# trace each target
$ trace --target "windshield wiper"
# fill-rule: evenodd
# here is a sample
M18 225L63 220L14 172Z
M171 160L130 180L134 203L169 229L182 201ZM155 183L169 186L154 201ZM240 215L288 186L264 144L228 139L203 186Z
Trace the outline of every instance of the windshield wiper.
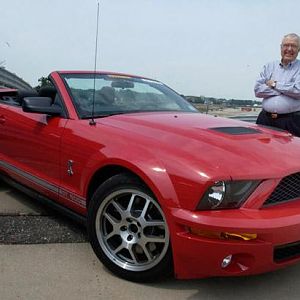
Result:
M116 115L126 114L128 112L110 112L108 113L97 114L93 115L93 119L94 118L103 118ZM90 119L92 116L90 115L88 116L82 116L82 119Z

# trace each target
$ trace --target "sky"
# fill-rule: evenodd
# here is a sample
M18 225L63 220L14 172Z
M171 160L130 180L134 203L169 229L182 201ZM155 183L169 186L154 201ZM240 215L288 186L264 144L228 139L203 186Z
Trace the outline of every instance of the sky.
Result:
M230 99L255 99L253 88L256 79L264 64L270 61L280 59L280 43L285 34L293 32L300 34L300 23L299 19L300 1L296 0L120 0L100 0L99 29L97 59L97 70L113 71L149 77L163 82L181 94ZM45 76L56 70L94 70L97 11L97 0L0 0L0 65L19 76L35 87L40 77Z

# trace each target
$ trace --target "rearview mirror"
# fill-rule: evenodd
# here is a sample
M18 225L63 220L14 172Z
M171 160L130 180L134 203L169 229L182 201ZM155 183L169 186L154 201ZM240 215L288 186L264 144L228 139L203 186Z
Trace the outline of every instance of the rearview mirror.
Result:
M51 98L47 97L25 97L23 100L22 104L22 108L24 112L35 113L45 114L52 115L59 115L63 112L62 111L61 107L57 105L52 105L53 101Z
M134 88L134 83L130 81L122 80L116 80L112 82L111 85L114 88L123 88L121 89L130 88Z

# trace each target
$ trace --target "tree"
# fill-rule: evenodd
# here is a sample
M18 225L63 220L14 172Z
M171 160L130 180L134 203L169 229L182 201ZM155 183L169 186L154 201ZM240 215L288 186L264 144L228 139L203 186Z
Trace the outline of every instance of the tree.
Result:
M48 86L51 86L52 84L48 77L40 77L38 80L39 84L35 88L38 92L40 88Z

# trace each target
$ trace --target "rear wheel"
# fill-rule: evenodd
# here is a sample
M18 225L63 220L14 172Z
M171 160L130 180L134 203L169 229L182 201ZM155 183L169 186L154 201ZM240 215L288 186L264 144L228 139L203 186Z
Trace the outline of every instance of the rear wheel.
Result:
M102 184L96 191L92 199L88 212L88 231L91 244L96 254L104 265L114 273L119 276L128 280L141 282L157 280L157 279L170 274L172 270L172 259L168 227L166 221L163 211L154 197L147 187L139 179L127 174L119 174L111 178Z

